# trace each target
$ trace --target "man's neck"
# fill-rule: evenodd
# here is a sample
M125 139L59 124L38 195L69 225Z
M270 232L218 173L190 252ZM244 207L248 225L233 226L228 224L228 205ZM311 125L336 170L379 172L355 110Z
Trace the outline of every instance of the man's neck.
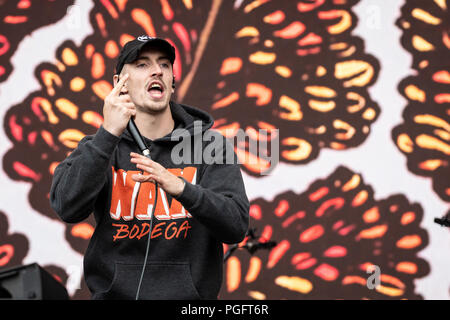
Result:
M143 136L149 139L154 140L165 136L173 131L174 127L174 121L172 117L171 111L169 105L165 110L160 113L153 114L137 110L135 121L136 125Z

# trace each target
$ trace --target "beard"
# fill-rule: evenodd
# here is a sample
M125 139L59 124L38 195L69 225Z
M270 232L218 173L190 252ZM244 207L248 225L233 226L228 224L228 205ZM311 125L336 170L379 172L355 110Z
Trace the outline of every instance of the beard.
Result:
M149 97L150 96L145 96L141 98L142 103L137 104L135 101L136 108L137 109L142 112L154 115L165 112L168 107L169 109L169 103L171 98L171 94L168 93L167 92L163 98L159 100L155 100Z
M144 106L136 108L140 111L154 115L161 113L163 113L169 107L169 103L163 102L158 102L154 103L146 103Z

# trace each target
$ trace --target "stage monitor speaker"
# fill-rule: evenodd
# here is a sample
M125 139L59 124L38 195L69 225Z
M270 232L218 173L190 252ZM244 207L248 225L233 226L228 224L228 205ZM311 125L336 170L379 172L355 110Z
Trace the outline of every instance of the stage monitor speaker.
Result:
M19 300L68 300L69 298L66 288L51 275L37 264L35 263L29 265L10 268L4 270L0 270L0 299Z

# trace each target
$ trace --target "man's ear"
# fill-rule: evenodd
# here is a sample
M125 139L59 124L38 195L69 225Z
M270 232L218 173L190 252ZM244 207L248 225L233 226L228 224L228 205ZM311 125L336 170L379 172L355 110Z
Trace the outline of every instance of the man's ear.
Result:
M113 81L114 87L115 87L119 80L119 75L115 74L113 77Z

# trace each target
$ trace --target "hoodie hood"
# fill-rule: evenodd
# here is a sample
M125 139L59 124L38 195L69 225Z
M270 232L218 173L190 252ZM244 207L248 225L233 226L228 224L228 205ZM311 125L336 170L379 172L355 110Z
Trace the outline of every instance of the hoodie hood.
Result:
M177 129L177 130L182 129L187 130L192 137L196 134L202 134L213 126L214 120L211 115L204 111L187 105L176 103L170 100L170 107L171 111L175 124L174 130ZM178 137L180 134L175 131L163 137L157 139L153 141L145 137L144 138L146 143L158 141L178 141ZM121 137L131 141L133 141L133 139L127 128L126 128ZM201 131L199 129L201 124Z

